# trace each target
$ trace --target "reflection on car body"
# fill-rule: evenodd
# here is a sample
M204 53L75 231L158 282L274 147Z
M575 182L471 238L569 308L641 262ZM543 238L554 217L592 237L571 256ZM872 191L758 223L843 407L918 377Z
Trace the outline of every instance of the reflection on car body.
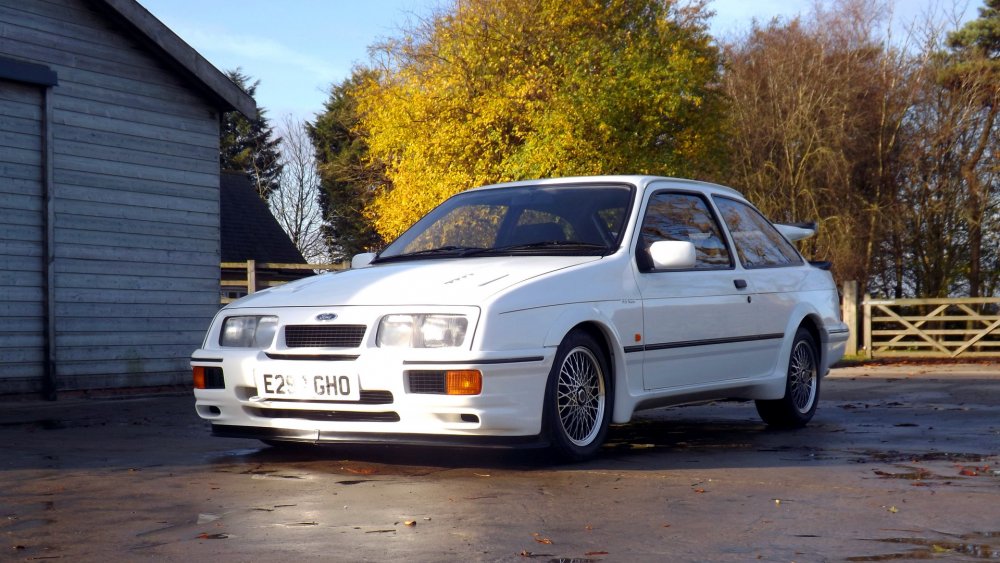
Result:
M581 460L596 454L611 422L626 422L639 409L719 398L753 399L762 418L772 426L804 426L816 411L821 378L843 353L848 328L840 321L838 293L830 274L805 262L788 239L811 234L810 228L773 226L735 190L702 182L647 176L612 176L542 180L488 186L463 192L445 201L377 255L357 255L352 270L318 276L254 294L222 308L192 359L197 413L211 422L215 435L259 438L268 442L396 442L420 444L546 445L564 459Z

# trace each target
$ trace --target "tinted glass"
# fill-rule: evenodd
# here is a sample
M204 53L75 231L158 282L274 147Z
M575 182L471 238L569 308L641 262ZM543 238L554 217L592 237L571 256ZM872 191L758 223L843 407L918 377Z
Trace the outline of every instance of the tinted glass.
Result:
M738 255L745 268L797 265L802 263L802 259L794 248L774 227L771 223L752 207L741 202L727 198L717 197L715 201L734 241Z
M649 245L655 242L667 240L692 242L696 248L697 258L695 268L702 269L729 268L732 264L730 256L722 237L720 228L704 199L697 195L676 193L658 193L651 196L642 225L642 243Z
M433 210L386 248L379 256L379 260L412 255L429 256L429 252L435 252L434 256L449 257L436 251L452 248L475 249L486 251L515 251L552 254L606 254L618 248L634 192L632 186L597 184L590 185L534 186L473 190L457 194ZM530 249L515 249L511 247L533 245ZM462 255L481 256L484 252L470 253Z

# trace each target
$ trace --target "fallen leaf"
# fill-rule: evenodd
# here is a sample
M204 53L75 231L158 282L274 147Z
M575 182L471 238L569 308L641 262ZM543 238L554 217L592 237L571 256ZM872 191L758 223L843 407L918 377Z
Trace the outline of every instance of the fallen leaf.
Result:
M549 538L541 536L541 534L537 533L532 533L533 538L534 536L535 541L541 544L545 544L550 545L554 542Z
M898 508L894 506L890 506L887 510L891 513L893 513L894 514L899 512Z
M979 474L975 468L964 467L960 470L959 474L965 476L978 476Z
M210 534L206 533L202 533L197 536L198 539L226 539L230 537L228 534L222 533Z
M591 531L593 530L593 526L591 524L588 524L584 526L586 531Z
M529 551L525 550L522 550L518 555L522 557L532 557L533 553Z
M694 492L697 493L705 493L706 491L706 490L702 488L701 488L694 489Z
M349 472L356 474L365 475L371 475L378 472L375 468L371 467L354 468L348 467L343 468Z
M415 527L417 523L413 520L406 520L408 521L404 521L404 525L407 526L411 527Z

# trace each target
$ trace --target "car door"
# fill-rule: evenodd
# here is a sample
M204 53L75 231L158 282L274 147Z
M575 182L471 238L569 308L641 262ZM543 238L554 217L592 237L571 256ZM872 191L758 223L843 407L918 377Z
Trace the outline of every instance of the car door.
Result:
M649 389L680 388L707 385L752 374L762 368L752 362L758 334L752 301L749 297L752 291L742 269L737 266L716 216L706 197L702 193L661 190L649 196L635 244L636 277L643 308L643 331L640 345L630 346L627 351L643 353L644 388ZM679 240L693 242L697 254L695 267L684 270L656 270L645 248L659 240Z
M804 265L804 260L796 250L759 211L744 202L724 196L714 196L714 201L726 226L747 279L754 290L753 297L757 310L757 325L763 333L784 333L789 323L789 318L800 299L797 293L802 290L808 272L799 266ZM776 345L768 348L770 365L775 365L780 347Z

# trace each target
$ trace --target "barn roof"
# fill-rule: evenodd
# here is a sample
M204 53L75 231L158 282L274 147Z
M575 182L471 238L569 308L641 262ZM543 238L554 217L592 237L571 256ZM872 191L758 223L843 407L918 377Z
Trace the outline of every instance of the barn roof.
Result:
M248 177L241 173L231 172L221 172L220 180L221 261L226 262L241 262L252 259L261 262L292 263L306 263L305 259L281 227L263 200L257 195Z
M131 29L137 38L162 56L167 63L190 79L223 111L235 110L252 119L257 116L256 102L226 76L135 0L96 0L95 5L106 8L109 14L117 19L126 27Z

